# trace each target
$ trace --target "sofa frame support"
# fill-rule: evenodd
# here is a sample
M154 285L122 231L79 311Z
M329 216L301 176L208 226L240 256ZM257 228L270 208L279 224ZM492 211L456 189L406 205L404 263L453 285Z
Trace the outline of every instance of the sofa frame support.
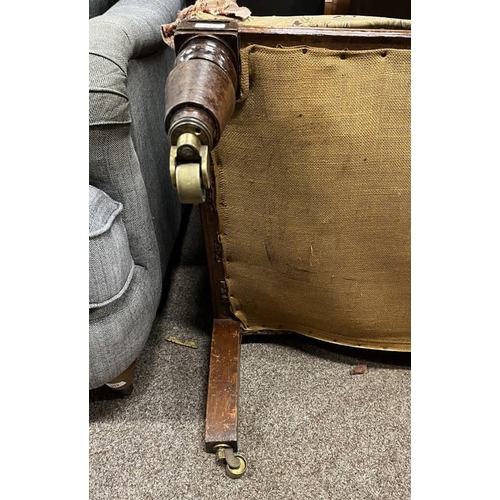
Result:
M238 402L240 355L242 335L241 325L232 312L225 273L223 251L220 235L213 168L207 163L208 168L195 168L193 161L201 158L201 146L206 146L208 154L217 144L232 114L239 91L239 50L253 44L288 47L300 45L342 50L365 50L383 47L394 48L409 48L411 43L411 30L393 29L358 29L299 26L277 27L246 26L230 20L204 21L184 21L178 26L174 38L177 57L175 71L167 85L165 127L173 147L170 166L173 186L180 179L189 189L180 189L181 199L186 194L190 202L201 203L200 207L210 278L214 317L207 398L205 447L207 452L214 453L218 462L225 462L227 476L234 478L242 477L247 464L238 452ZM195 174L183 177L182 170L187 168Z
M215 453L218 462L225 462L227 475L233 478L239 477L245 472L246 463L242 456L234 453L238 448L238 407L240 368L241 332L239 322L229 319L215 319L213 324L206 412L206 433L205 438L206 452Z

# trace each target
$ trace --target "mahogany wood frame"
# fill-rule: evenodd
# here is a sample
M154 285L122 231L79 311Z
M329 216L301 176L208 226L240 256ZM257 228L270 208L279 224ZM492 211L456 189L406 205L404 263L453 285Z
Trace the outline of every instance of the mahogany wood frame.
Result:
M201 216L210 277L212 301L214 317L207 402L205 443L207 452L212 452L217 444L230 445L236 452L238 447L238 402L240 347L242 337L245 333L231 310L225 276L222 247L220 242L213 170L211 171L213 189L208 192L206 202L201 205ZM285 46L305 45L325 48L354 50L378 48L411 48L411 30L370 30L296 27L276 28L260 28L241 25L239 29L240 49L251 44L257 44L275 47L276 45Z

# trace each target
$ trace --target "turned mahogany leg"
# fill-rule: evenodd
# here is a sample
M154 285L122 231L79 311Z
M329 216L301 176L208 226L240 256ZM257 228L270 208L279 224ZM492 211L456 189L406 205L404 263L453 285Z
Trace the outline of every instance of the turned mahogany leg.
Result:
M114 391L118 395L127 396L131 394L133 390L133 381L135 372L136 359L126 370L105 385Z

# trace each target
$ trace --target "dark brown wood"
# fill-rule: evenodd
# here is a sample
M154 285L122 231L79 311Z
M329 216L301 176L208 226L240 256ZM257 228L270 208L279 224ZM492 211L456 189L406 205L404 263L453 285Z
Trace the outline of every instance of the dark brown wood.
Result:
M238 85L238 42L237 23L233 21L226 23L208 23L185 20L177 27L174 40L177 57L173 68L169 74L165 88L165 125L171 143L175 143L182 134L189 132L196 134L202 143L212 149L217 143L234 110ZM227 28L209 31L216 24Z
M301 45L334 49L360 50L384 47L393 48L411 48L411 30L405 30L346 29L342 28L298 27L255 27L240 25L240 48L253 44L259 44L274 47L278 45L283 47Z
M219 66L210 61L199 59L190 59L175 66L170 73L167 80L165 96L166 120L170 127L175 126L175 122L172 118L177 110L187 104L201 108L210 115L216 124L216 128L213 132L214 145L218 141L223 129L232 116L236 100L235 95L236 89L227 73L222 70Z
M210 278L211 288L212 303L214 318L219 318L234 319L230 306L227 285L225 279L225 271L223 261L222 245L219 238L218 217L215 198L215 181L211 172L212 179L211 181L212 189L207 191L206 202L200 205L200 211L202 222L206 252Z
M324 15L340 15L349 13L349 8L350 0L325 0Z
M237 452L238 402L241 334L238 321L231 320L221 320L215 319L213 325L206 413L206 433L205 440L207 452L213 452L216 444L228 444Z

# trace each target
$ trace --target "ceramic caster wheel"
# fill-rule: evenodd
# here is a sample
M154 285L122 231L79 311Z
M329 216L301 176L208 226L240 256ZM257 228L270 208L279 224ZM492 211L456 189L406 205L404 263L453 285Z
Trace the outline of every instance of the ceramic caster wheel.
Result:
M226 468L225 466L226 474L227 476L234 479L240 478L245 473L247 466L245 459L239 454L235 453L234 456L239 462L239 466L235 468L233 468L228 464L226 462Z
M196 163L187 163L185 164L181 164L176 167L176 185L179 198L182 203L191 204L197 204L205 201L205 192L200 175L200 166Z

